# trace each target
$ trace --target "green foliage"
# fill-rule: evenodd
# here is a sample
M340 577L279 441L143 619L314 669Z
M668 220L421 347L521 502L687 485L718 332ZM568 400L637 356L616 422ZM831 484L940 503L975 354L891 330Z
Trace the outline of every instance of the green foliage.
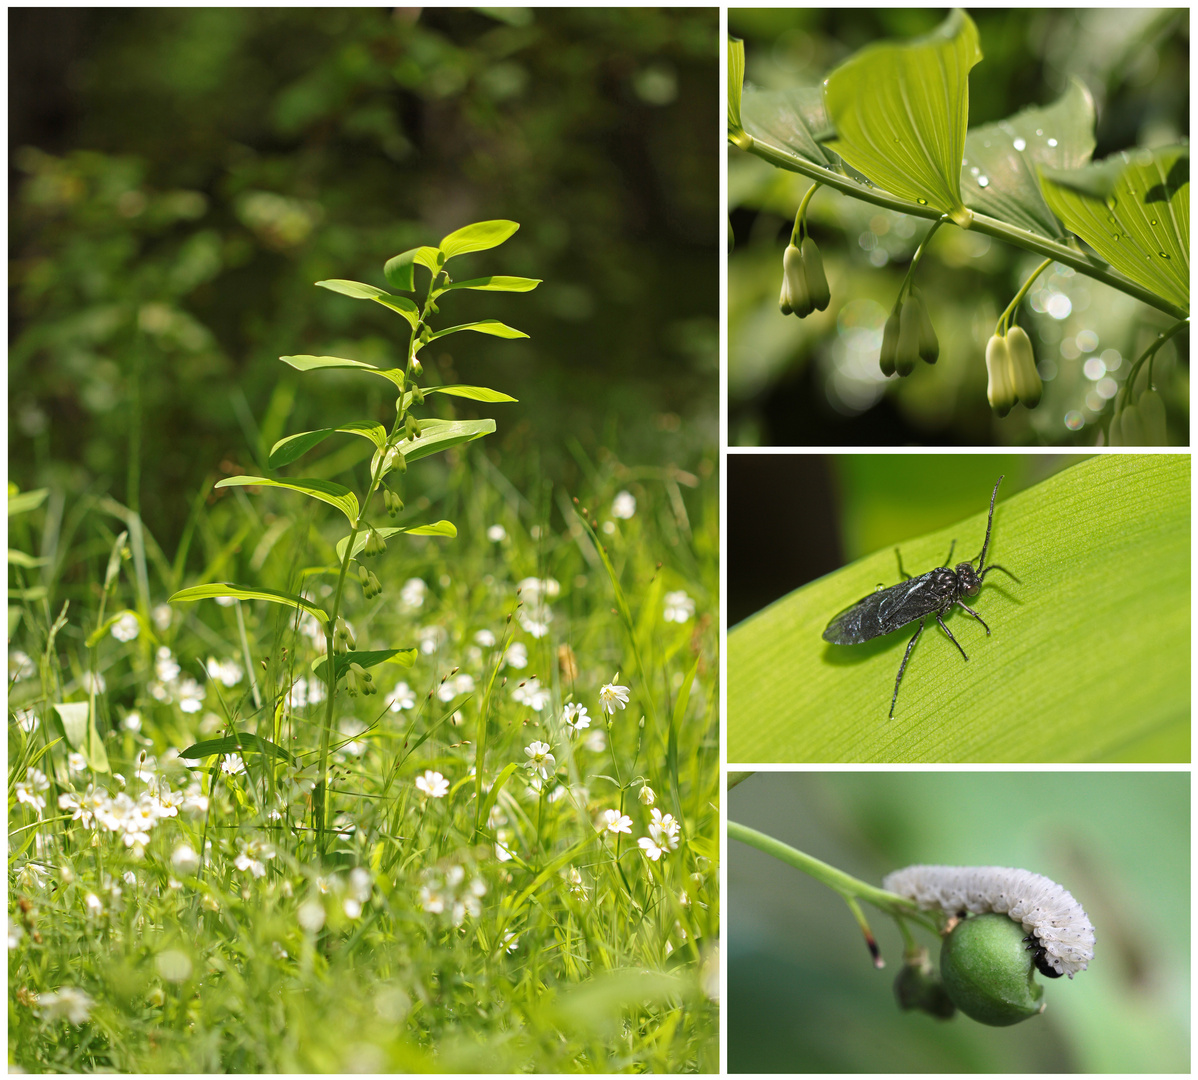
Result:
M1184 761L1189 759L1189 514L1190 462L1188 456L1102 456L1090 459L997 504L988 558L1008 568L1021 583L989 575L971 604L987 621L990 637L967 614L945 619L970 659L966 664L932 620L910 657L892 720L885 720L900 661L915 625L859 646L829 646L820 637L830 618L879 584L898 580L894 550L890 546L797 591L729 631L728 754L731 761L1028 761ZM986 520L985 509L956 526L901 545L903 564L911 574L939 564L955 537L957 558L969 558L980 548ZM1115 649L1119 663L1077 667L1076 656L1103 656Z

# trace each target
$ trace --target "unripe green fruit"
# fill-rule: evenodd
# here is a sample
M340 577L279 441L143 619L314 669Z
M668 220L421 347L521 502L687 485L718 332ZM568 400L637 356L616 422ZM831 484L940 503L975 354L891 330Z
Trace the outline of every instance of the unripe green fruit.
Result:
M1006 1026L1017 1023L1043 1011L1043 988L1035 981L1033 955L1027 948L1022 927L1004 914L989 913L966 918L959 922L942 944L940 969L946 993L961 1011L975 1020L993 1026Z
M885 325L879 360L881 370L884 375L888 377L894 374L896 369L896 360L900 326L900 315L896 309L889 317Z
M803 241L800 249L804 275L811 305L814 310L824 311L830 303L830 290L822 262L822 256L814 240L809 235Z
M1020 326L1011 326L1007 336L1008 349L1011 360L1012 388L1019 401L1027 408L1034 408L1040 401L1042 394L1042 381L1036 368L1034 354L1030 340L1026 332Z
M906 958L895 979L894 990L900 1007L905 1010L919 1010L941 1019L950 1019L955 1013L956 1007L948 996L938 972L929 960L926 950L920 950L919 956Z
M919 302L911 295L902 305L900 316L900 329L895 361L897 373L904 377L911 374L919 357L919 345L921 325Z

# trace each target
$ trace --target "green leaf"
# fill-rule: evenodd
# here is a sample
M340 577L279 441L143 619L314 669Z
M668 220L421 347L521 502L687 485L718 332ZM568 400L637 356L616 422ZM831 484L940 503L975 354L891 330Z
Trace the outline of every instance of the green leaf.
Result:
M440 253L436 248L424 246L408 250L388 260L384 267L384 275L392 287L404 292L411 292L415 290L414 275L414 265L424 265L434 277L440 268L437 260Z
M519 293L533 291L543 280L523 277L492 275L452 283L442 290L446 292L461 289L466 289L484 291L492 291L515 292Z
M1151 151L1139 150L1117 154L1101 163L1070 172L1041 168L1041 189L1050 208L1073 231L1119 271L1162 298L1188 311L1189 291L1189 146L1174 146Z
M753 139L791 152L804 159L824 168L837 169L840 158L819 141L831 134L832 128L824 103L824 93L821 87L794 88L780 91L762 91L750 86L745 88L743 99L743 128Z
M728 54L727 77L727 129L729 137L734 139L744 130L741 113L745 63L745 55L743 39L729 37L727 44Z
M57 703L52 706L60 717L68 743L83 755L89 767L96 772L110 772L110 767L103 743L95 724L95 717L91 710L90 702Z
M381 376L391 382L398 388L402 388L404 383L404 371L398 368L381 369L369 364L348 359L329 356L293 355L295 356L280 356L280 360L301 371L307 371L327 369L357 369Z
M334 482L313 478L299 478L285 481L253 476L234 476L222 480L213 485L217 488L250 486L271 487L293 490L333 506L342 511L352 525L356 524L359 513L359 506L355 495L348 488Z
M385 540L395 535L404 534L418 536L439 536L453 538L457 536L456 526L447 520L441 520L437 522L424 525L407 527L385 526L374 530ZM368 538L368 532L364 530L356 534L351 558L356 558L364 548ZM339 540L336 546L337 557L339 562L344 558L348 536Z
M961 186L968 207L1053 239L1063 239L1068 235L1047 205L1041 192L1037 167L1076 169L1088 163L1094 148L1094 102L1082 81L1073 78L1067 91L1051 106L1029 108L1003 121L971 130L966 140Z
M498 320L488 319L454 326L432 334L430 340L435 340L456 332L468 330L507 339L528 338L527 334L510 327Z
M276 442L272 448L268 463L273 468L279 468L291 463L336 432L356 434L368 439L381 449L386 443L386 431L380 424L373 422L354 422L343 426L300 433L286 437Z
M268 589L253 589L226 583L209 583L188 588L177 592L168 598L168 602L189 602L203 599L224 598L232 598L240 600L263 600L285 605L312 614L323 626L328 624L328 616L324 610L303 598Z
M414 665L419 651L415 648L408 649L394 649L358 652L354 651L335 655L335 673L337 681L344 675L351 663L356 663L365 669L369 669L385 662L409 668ZM312 663L312 670L323 682L326 677L326 658L320 658Z
M991 637L963 611L945 618L969 658L967 665L932 620L913 652L901 684L894 719L886 719L899 666L915 626L855 647L829 645L820 637L832 617L881 583L898 580L894 549L889 547L794 592L731 630L728 636L728 760L732 762L1029 762L1190 761L1190 459L1188 455L1116 455L1093 457L997 504L989 555L1021 579L1020 585L1000 574L988 575L978 596L968 601L990 625ZM977 554L987 517L982 512L953 527L901 545L904 566L913 573L939 564L954 537L963 556Z
M513 221L499 219L471 224L454 231L441 240L440 249L446 260L464 254L493 248L502 244L520 228L519 224Z
M829 147L876 184L895 194L948 214L960 225L967 226L971 217L961 198L960 179L968 119L969 70L982 59L976 27L966 12L956 8L932 34L906 44L881 43L865 47L832 72L824 81L825 106L838 135Z
M410 298L391 295L384 290L371 285L344 279L330 279L317 282L316 285L353 298L373 300L400 314L414 328L419 320L419 308Z
M218 739L206 740L192 745L179 752L179 757L187 759L200 759L213 756L222 756L234 753L255 753L277 758L294 765L297 760L290 752L274 743L253 733L243 731L233 733Z
M34 569L48 564L49 560L43 557L34 557L22 551L13 549L8 549L8 564L27 569Z
M461 398L489 402L515 402L519 400L506 394L488 388L455 384L428 388L424 389L424 394L441 393Z
M496 430L495 422L490 419L463 421L450 421L430 419L421 421L422 435L411 442L404 441L398 444L398 448L403 454L406 461L410 462L484 436Z
M8 516L10 517L33 510L42 504L49 494L49 488L33 490L9 496L8 503Z

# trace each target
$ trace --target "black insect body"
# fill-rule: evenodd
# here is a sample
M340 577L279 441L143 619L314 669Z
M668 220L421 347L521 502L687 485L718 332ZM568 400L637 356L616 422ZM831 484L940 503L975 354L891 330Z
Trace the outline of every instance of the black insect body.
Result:
M1047 959L1047 951L1034 932L1021 939L1025 942L1031 942L1026 947L1027 951L1032 952L1034 964L1045 977L1052 978L1059 978L1064 973L1056 970Z
M979 614L963 602L962 596L974 596L979 590L986 574L992 570L1000 570L1017 581L1016 577L1003 567L993 563L987 566L984 562L990 536L996 496L1003 477L999 476L992 494L985 539L979 556L970 562L961 562L954 568L942 566L915 577L905 574L899 556L899 569L908 580L866 596L833 618L823 633L823 639L833 644L848 645L859 644L894 631L919 619L920 625L907 647L896 680L889 716L893 718L898 689L910 655L926 624L927 617L934 615L941 628L967 661L968 657L943 620L943 616L957 605L979 621L989 635L989 628ZM945 561L950 563L954 542Z

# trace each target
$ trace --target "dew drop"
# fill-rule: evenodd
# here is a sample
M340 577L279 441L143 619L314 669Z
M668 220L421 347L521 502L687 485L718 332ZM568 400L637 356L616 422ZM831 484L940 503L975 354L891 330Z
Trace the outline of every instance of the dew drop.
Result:
M1117 224L1117 218L1113 215L1108 215L1108 222L1112 224Z
M1168 260L1170 257L1169 255L1162 251L1163 252L1158 252L1161 258Z
M975 177L979 175L980 169L975 166L970 169L971 175Z
M924 206L928 205L927 200L921 197L917 199L917 203Z
M1025 140L1021 138L1016 138L1013 143L1014 149L1017 151L1023 151L1026 146Z
M989 181L988 177L983 176L979 176L977 181L979 186L984 187L988 186Z
M1037 137L1038 136L1043 136L1043 130L1041 129L1037 129L1035 133Z
M1157 226L1158 223L1156 219L1152 219L1151 221L1150 219L1150 225L1154 227Z
M1120 237L1118 233L1114 233L1113 232L1112 237L1115 241L1117 241L1121 238Z
M1047 141L1047 145L1051 147L1055 147L1058 145L1058 141L1054 138L1049 138Z

